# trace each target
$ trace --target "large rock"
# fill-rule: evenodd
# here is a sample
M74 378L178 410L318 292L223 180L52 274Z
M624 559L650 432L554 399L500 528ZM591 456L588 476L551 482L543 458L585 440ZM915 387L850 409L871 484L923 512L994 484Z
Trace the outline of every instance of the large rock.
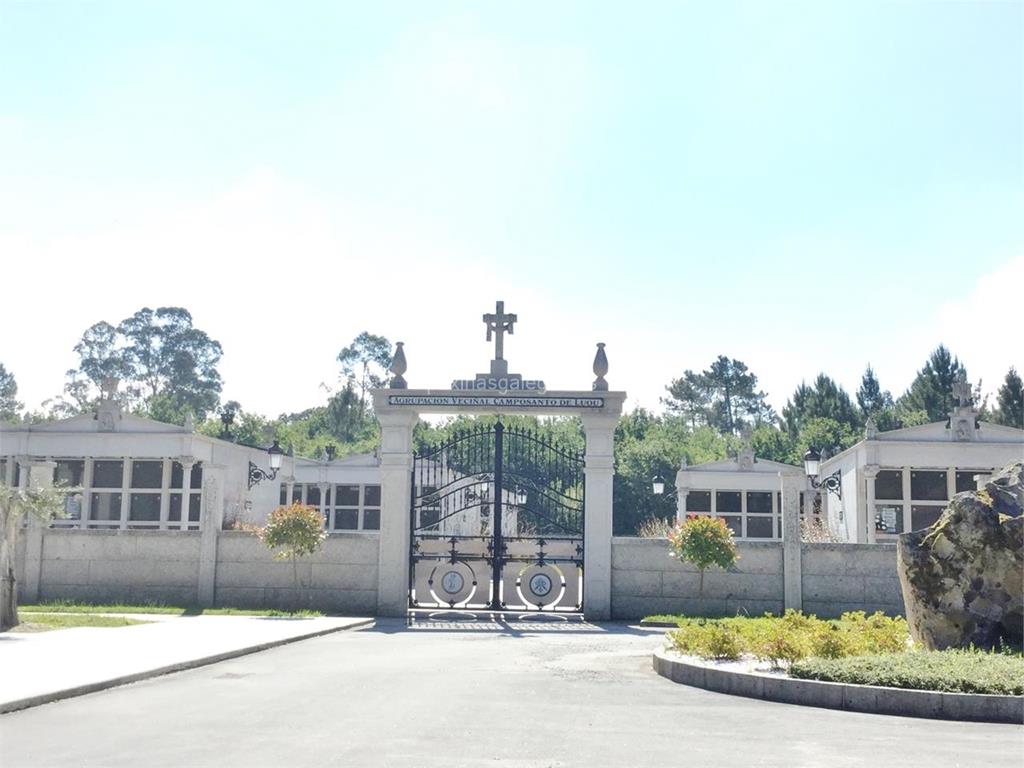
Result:
M989 648L1005 643L1019 647L1024 639L1024 512L1024 463L1015 462L992 477L982 490L958 494L931 528L900 535L898 543L897 559L907 618L913 638L929 649L970 646Z

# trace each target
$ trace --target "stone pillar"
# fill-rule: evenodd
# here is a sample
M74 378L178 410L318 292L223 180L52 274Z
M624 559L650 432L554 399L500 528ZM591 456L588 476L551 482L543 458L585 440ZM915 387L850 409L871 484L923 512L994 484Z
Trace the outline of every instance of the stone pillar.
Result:
M686 513L686 502L689 490L688 488L677 486L677 499L676 522L677 524L681 524L685 521Z
M200 516L200 552L197 591L197 602L202 607L211 607L215 605L215 591L219 536L223 526L224 504L222 491L226 478L226 467L223 465L203 464L202 508ZM183 508L183 517L187 518L187 510Z
M864 517L866 521L866 541L871 544L876 543L875 508L875 480L880 468L878 465L867 465L863 467L862 474L866 485Z
M27 521L24 578L21 600L27 603L37 602L39 598L43 557L43 543L44 533L49 524L30 514ZM22 462L22 467L28 471L27 487L40 489L53 487L53 479L56 462L27 459Z
M412 433L419 416L416 412L378 410L376 415L381 427L380 477L381 487L381 514L379 540L377 614L383 616L405 616L409 606L409 568L412 444Z
M585 540L584 563L584 614L587 619L593 621L609 620L611 616L612 525L613 521L614 431L618 421L618 414L582 414L581 418L586 437L585 472Z
M188 522L191 492L191 476L193 467L195 463L195 459L190 456L179 458L182 469L181 510L179 524L179 529L184 531L188 529Z
M780 473L782 492L782 514L784 605L786 609L802 610L801 542L799 494L806 481L803 475L797 474Z

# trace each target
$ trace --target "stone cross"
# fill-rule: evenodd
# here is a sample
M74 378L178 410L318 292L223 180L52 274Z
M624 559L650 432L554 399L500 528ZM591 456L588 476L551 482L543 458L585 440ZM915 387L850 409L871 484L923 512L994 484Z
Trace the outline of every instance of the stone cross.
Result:
M972 390L971 386L964 377L961 377L952 388L952 394L958 400L958 405L962 407L970 404L972 397Z
M482 315L487 328L486 340L491 342L493 333L495 340L495 360L503 360L503 336L505 332L513 334L513 326L517 319L516 314L504 314L504 301L497 301L495 313Z

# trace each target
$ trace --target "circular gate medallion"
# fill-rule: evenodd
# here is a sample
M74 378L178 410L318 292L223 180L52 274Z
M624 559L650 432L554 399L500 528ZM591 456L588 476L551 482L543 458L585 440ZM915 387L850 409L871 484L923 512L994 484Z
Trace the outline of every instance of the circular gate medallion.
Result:
M529 587L533 594L539 597L545 597L551 592L553 584L551 579L546 573L537 573L529 580Z
M450 570L444 574L441 581L441 585L443 590L450 595L455 595L462 591L465 584L462 574L455 570Z

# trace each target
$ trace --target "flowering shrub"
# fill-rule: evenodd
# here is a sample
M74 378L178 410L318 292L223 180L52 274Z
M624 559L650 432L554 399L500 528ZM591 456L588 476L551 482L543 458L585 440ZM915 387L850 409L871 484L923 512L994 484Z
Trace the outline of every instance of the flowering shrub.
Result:
M699 593L702 597L704 571L713 565L723 569L729 569L739 557L732 532L723 519L706 516L689 515L683 523L670 530L668 534L671 555L681 561L689 562L698 568L700 574Z
M255 533L267 547L276 551L273 556L278 559L292 559L311 554L319 549L326 536L323 518L316 507L295 502L287 506L280 506L270 513L266 525Z

